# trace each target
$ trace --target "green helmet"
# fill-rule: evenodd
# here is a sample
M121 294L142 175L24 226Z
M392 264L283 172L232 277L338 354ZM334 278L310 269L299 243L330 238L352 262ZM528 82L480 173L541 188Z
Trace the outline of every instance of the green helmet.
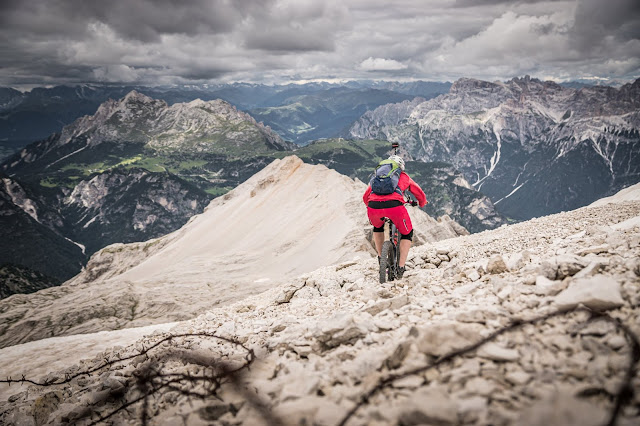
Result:
M388 159L397 163L401 170L404 171L405 169L405 163L403 159L400 156L396 155L391 155Z

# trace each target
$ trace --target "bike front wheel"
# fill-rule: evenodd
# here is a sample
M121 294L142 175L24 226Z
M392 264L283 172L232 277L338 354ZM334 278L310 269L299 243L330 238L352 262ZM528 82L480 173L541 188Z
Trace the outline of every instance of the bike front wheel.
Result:
M397 255L397 248L389 241L384 241L381 252L380 272L380 283L384 283L387 279L392 282L396 277Z
M391 273L391 267L392 263L390 261L392 258L392 245L390 241L385 241L382 246L380 262L379 275L380 283L385 283L387 278L387 268Z

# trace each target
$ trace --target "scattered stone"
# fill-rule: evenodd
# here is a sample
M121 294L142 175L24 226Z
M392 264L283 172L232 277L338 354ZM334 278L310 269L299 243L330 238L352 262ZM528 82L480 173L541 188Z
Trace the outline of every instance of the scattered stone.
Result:
M576 279L570 284L568 288L559 294L554 299L554 303L561 309L570 309L582 304L594 310L606 310L622 306L624 303L620 293L620 284L612 278L604 275L598 275L593 277Z
M197 412L200 418L205 421L215 421L230 411L230 405L223 403L212 403L198 409Z
M463 348L479 340L481 334L478 334L485 328L479 324L471 323L463 323L451 321L444 321L431 324L420 329L420 333L417 339L417 345L419 350L427 355L441 356Z
M562 291L567 288L568 283L564 281L553 281L542 275L536 276L535 287L535 293L541 295L550 296L554 296Z
M584 260L576 256L570 255L561 255L554 258L554 260L557 266L556 279L561 280L567 277L575 275L587 265Z
M490 396L497 386L492 382L481 377L474 377L467 381L465 385L465 391L469 393L474 394L485 396Z
M282 290L275 300L275 304L281 304L290 302L290 301L297 291L304 286L304 283L297 285L290 285Z
M517 350L513 349L508 349L503 347L496 343L492 342L488 342L480 347L477 352L479 356L496 361L515 361L519 358L519 354Z
M600 244L602 245L593 246L582 249L577 251L576 254L579 256L585 256L589 254L598 254L610 252L609 251L610 248L608 244Z
M410 351L412 342L410 341L404 341L398 345L392 354L385 360L385 364L388 369L392 370L400 367L406 358Z
M626 346L628 343L625 338L619 335L614 335L607 339L606 343L613 349L618 350Z
M468 272L465 272L465 274L469 280L474 281L476 281L480 279L481 278L480 273L476 270L472 270Z
M393 381L392 386L395 388L405 388L414 389L420 387L424 382L424 377L417 375L410 375L400 379Z
M530 426L571 425L592 426L601 425L605 423L607 416L606 410L590 402L577 399L566 392L557 391L543 400L533 404L532 406L524 410L517 424L526 424Z
M462 398L457 400L457 408L461 423L476 423L482 421L488 409L488 400L486 397L478 396L473 396L468 398Z
M557 265L554 264L548 261L542 261L537 270L537 274L545 277L550 280L555 280L557 275Z
M493 255L489 260L487 267L487 272L490 274L500 274L508 271L507 265L501 255Z
M519 385L521 386L527 384L531 379L530 375L522 371L510 371L505 375L505 379L510 383L514 385Z
M316 396L308 396L288 401L278 405L275 409L275 414L286 421L288 425L307 425L332 426L336 424L343 418L346 413L347 409L335 403L327 398ZM255 423L249 422L246 424L261 424L265 422L257 421Z
M615 327L612 323L605 321L599 320L601 321L593 321L589 323L584 327L579 330L579 334L583 336L591 335L596 336L603 336L615 332Z
M458 424L457 407L454 401L447 395L446 391L438 388L424 388L417 391L406 401L401 404L399 410L398 423L406 426L434 424L435 425L453 425Z
M575 275L574 274L574 278L580 278L594 276L602 272L607 266L609 263L603 260L601 261L592 261L584 268Z
M336 347L345 344L351 344L365 336L371 330L375 327L372 322L362 318L357 318L353 315L348 313L343 313L336 316L319 325L314 335L318 341L328 348Z
M409 304L409 297L405 294L389 299L383 300L362 310L374 316L383 311L388 309L393 310L398 309L408 304Z

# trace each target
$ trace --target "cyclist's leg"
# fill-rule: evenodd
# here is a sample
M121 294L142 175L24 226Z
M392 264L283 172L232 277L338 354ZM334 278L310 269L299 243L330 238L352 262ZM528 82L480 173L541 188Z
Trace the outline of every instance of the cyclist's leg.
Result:
M408 256L409 250L412 244L412 240L408 239L401 239L400 242L399 247L400 251L399 266L404 268L406 260Z
M373 235L374 243L379 257L380 255L381 257L381 252L382 246L384 242L384 226L382 226L382 227L373 229Z
M384 222L383 218L385 217L381 209L375 209L367 208L367 212L369 220L373 227L373 236L374 242L378 256L380 256L382 247L384 240Z

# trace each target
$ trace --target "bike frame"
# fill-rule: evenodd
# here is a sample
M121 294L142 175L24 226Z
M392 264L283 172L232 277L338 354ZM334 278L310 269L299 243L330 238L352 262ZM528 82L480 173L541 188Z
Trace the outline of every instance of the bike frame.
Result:
M398 276L399 260L400 256L399 243L399 233L396 226L390 219L386 218L385 222L388 224L388 230L389 236L388 240L391 244L388 256L387 267L387 279L392 282Z

